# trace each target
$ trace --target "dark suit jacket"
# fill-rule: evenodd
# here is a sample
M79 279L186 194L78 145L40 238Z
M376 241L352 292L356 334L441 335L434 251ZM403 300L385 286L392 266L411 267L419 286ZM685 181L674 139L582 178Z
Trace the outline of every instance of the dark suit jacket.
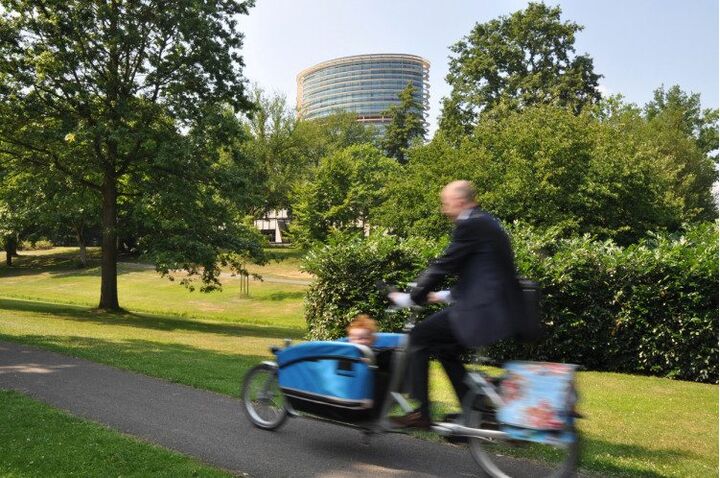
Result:
M451 325L458 341L469 348L489 344L510 336L516 332L515 327L524 311L520 286L516 276L513 255L508 237L497 220L489 214L476 208L471 210L469 217L457 221L451 243L440 257L433 261L417 280L417 285L411 292L411 297L415 303L422 304L426 302L427 294L438 286L445 276L457 275L457 282L451 293L454 302L448 309Z

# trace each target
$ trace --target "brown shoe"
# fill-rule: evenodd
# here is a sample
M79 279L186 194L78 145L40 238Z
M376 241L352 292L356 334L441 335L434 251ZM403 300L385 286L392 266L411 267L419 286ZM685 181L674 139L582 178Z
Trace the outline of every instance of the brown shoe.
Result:
M399 428L414 428L418 429L429 430L432 424L431 420L427 417L422 416L419 411L413 411L402 416L394 417L389 417L392 424Z

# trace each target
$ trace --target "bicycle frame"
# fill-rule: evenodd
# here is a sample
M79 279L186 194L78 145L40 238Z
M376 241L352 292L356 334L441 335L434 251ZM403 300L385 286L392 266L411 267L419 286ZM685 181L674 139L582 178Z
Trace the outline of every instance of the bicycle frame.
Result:
M466 377L465 381L469 388L469 390L463 402L474 403L478 398L487 397L492 403L494 408L501 406L503 402L494 385L489 382L484 374L479 372L469 372ZM497 439L507 439L508 435L504 432L498 430L474 428L468 427L457 423L445 422L441 422L432 426L432 430L443 436L460 437L490 438ZM464 405L463 410L463 418L468 411Z

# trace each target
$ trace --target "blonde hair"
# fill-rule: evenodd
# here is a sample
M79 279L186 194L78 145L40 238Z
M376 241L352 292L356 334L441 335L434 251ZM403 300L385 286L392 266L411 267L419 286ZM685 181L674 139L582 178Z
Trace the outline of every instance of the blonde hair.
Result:
M348 333L353 329L359 328L369 330L373 334L377 333L377 328L376 321L366 314L359 314L349 323L346 329Z

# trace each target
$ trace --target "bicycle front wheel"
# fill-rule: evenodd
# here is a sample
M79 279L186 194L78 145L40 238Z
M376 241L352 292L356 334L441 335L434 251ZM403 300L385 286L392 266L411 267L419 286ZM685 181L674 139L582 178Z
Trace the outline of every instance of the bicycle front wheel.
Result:
M285 406L284 397L279 387L277 373L277 368L266 362L251 369L244 378L242 389L242 397L245 413L249 419L256 427L267 430L273 430L281 426L287 418L287 410Z
M521 478L528 477L565 478L575 476L577 465L579 449L579 436L574 426L568 426L567 430L562 431L564 439L552 444L539 443L529 441L482 438L470 437L468 443L471 454L486 475L495 478ZM484 429L498 429L494 411L482 406L465 407L465 423L468 427Z

